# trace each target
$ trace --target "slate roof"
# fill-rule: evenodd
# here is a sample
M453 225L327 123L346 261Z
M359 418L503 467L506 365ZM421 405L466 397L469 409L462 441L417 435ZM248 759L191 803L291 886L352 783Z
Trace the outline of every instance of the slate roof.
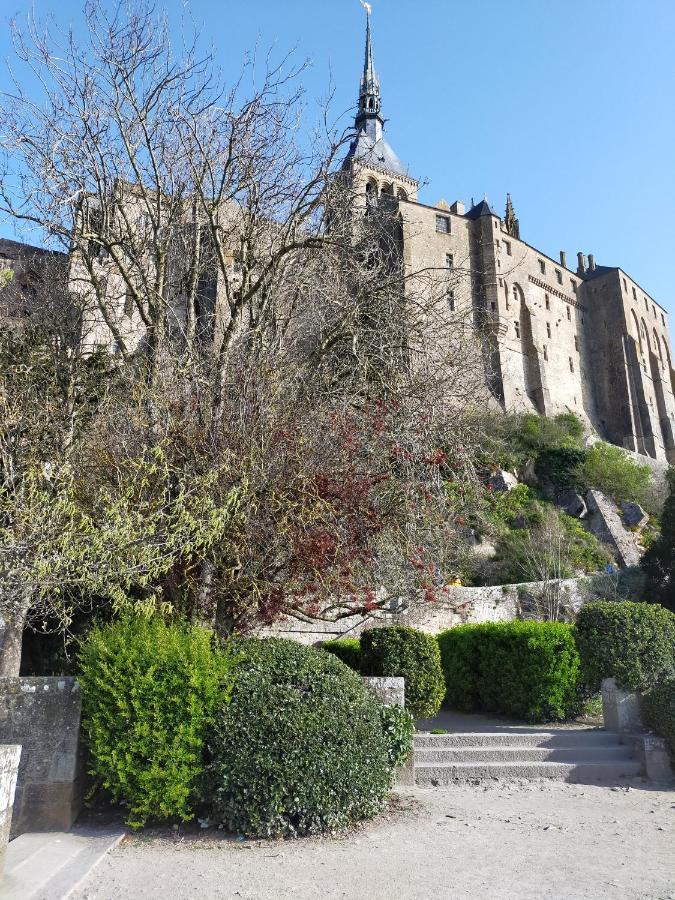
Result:
M488 203L485 199L479 203L474 205L465 215L466 218L470 220L475 220L484 216L496 216L497 214Z
M352 142L346 157L347 161L355 161L367 166L382 170L408 178L409 176L406 168L383 136L381 127L377 128L378 123L371 119L365 122Z

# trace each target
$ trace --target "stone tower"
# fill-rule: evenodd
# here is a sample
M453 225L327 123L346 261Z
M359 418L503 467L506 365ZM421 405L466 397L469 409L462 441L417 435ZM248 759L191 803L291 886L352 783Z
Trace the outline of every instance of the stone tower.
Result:
M385 120L382 115L382 103L380 83L374 63L371 22L371 12L367 10L365 55L359 93L358 108L354 126L356 134L351 144L343 166L349 173L358 192L365 195L368 204L376 204L381 196L394 197L403 200L416 200L419 183L409 175L406 168L388 143L384 135Z

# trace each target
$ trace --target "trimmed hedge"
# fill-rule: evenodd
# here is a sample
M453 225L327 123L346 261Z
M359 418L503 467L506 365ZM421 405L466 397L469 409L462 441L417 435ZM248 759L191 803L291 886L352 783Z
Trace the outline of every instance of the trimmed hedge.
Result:
M443 673L441 668L439 648L435 637L406 626L393 626L366 630L361 637L361 670L363 675L379 677L405 677L405 707L417 718L433 717L441 707L445 692Z
M438 639L446 684L446 702L448 706L466 711L487 711L531 722L564 720L578 714L580 706L579 676L580 662L571 628L563 623L516 621L459 626L439 634Z
M675 676L662 680L642 696L642 710L645 723L655 732L666 739L675 764Z
M353 638L343 638L338 640L327 641L321 644L321 649L335 656L356 672L360 672L361 666L361 645L359 639Z
M197 627L164 624L160 619L128 618L93 628L84 642L79 653L79 678L82 694L82 725L84 738L91 755L90 772L109 793L113 801L128 808L127 824L136 829L151 819L187 821L193 817L207 728L217 709L226 705L231 687L232 661L228 654L213 649L211 632Z
M596 692L604 678L615 678L621 688L633 691L646 690L675 671L675 615L664 608L655 604L608 601L597 601L586 604L578 613L575 634L581 658L583 677L589 689Z
M395 773L393 762L409 752L402 719L382 715L380 706L356 673L330 654L281 638L238 640L235 647L242 656L231 701L221 709L207 742L210 759L205 771L204 795L208 816L233 831L257 837L294 836L332 831L372 817L382 810Z

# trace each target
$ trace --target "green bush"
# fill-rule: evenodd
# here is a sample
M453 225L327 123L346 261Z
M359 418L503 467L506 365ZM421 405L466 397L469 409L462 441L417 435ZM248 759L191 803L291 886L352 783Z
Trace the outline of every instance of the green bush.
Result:
M128 808L127 823L136 829L151 819L177 819L185 821L192 818L195 791L202 768L205 733L216 709L226 705L230 690L232 662L228 654L212 649L212 633L202 628L167 624L158 619L128 618L92 629L78 654L83 706L82 730L91 756L91 773L110 794L113 801Z
M667 740L671 755L675 764L675 676L663 679L642 696L642 710L645 723L655 732Z
M675 612L675 468L670 468L667 477L669 492L664 505L661 518L661 534L654 539L642 560L641 566L648 580L648 586L654 599L661 603L670 610Z
M361 636L362 673L368 676L405 678L405 707L417 718L433 717L440 708L445 692L438 645L434 637L409 627L401 626L368 629Z
M636 464L621 448L599 441L587 451L581 469L584 482L590 488L595 488L605 493L617 502L625 501L643 502L648 495L651 483L650 467Z
M328 641L321 644L321 649L334 655L353 670L359 673L361 666L361 649L360 640L353 638L343 638L338 640Z
M237 641L236 647L241 656L231 702L221 708L208 741L209 762L205 774L203 794L209 816L231 830L251 836L295 836L333 831L381 812L394 776L393 759L404 755L402 724L384 716L379 705L358 676L333 655L283 639Z
M619 686L627 690L645 690L675 670L675 615L655 604L605 601L587 603L578 613L575 633L582 663L583 678L590 690L598 690L602 679L613 677Z
M411 753L413 737L415 732L415 721L409 711L399 706L388 706L380 705L379 710L382 728L388 743L389 764L396 770L406 763Z
M586 456L586 451L570 447L554 447L542 451L538 454L536 462L536 471L538 476L549 481L560 488L569 488L584 489L585 485L582 475L582 470Z
M459 626L442 633L438 638L447 688L447 705L468 711L486 711L534 722L568 719L579 712L580 701L579 682L579 657L570 626L557 622L513 621L509 622Z

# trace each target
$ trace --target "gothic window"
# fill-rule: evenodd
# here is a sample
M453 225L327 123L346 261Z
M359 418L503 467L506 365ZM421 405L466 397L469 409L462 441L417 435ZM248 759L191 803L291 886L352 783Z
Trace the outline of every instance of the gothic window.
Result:
M408 199L408 195L404 189L400 188L398 190L398 198L401 200L407 201Z
M515 302L522 302L524 299L524 295L522 289L519 284L515 283L513 286L513 296Z
M377 185L375 181L369 180L366 185L366 199L367 207L370 209L374 208L377 204Z
M663 357L660 340L656 331L654 328L653 333L655 347L657 351L661 365L663 367Z
M451 229L450 228L450 220L448 217L440 215L436 215L436 231L439 233L449 234Z
M393 186L389 182L382 185L381 193L389 196L393 196L394 192Z

